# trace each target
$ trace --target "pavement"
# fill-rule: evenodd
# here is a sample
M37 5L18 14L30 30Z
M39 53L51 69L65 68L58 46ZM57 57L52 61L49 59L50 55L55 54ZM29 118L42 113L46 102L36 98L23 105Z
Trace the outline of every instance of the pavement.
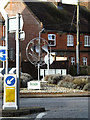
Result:
M37 92L31 91L27 91L29 90L25 89L24 92L21 92L20 90L20 98L43 98L47 97L45 98L50 97L90 97L90 92L84 91L80 91L73 93L75 92L62 93L61 91L55 92L56 91L51 92L51 91L46 92L45 90L43 91L39 90L39 92L37 89ZM18 116L33 114L31 113L45 112L45 108L41 107L26 107L22 108L22 107L17 110L0 110L2 113L2 117L20 117ZM0 94L0 98L2 98L3 94L1 92Z
M29 114L41 112L45 112L45 108L41 107L28 107L30 108L26 107L22 107L24 108L21 108L17 110L2 110L2 117L19 117L23 115L28 115Z

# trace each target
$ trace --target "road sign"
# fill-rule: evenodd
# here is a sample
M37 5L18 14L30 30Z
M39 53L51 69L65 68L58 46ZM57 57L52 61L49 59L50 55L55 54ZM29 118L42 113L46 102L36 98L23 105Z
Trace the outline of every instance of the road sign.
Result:
M54 60L53 56L52 55L48 55L48 53L44 58L45 63L48 64L48 60L50 65L51 64L52 64Z
M0 46L0 59L1 61L5 61L6 59L6 47L4 46Z
M1 61L5 61L6 59L6 50L0 50L0 59Z
M12 16L14 17L9 17L9 31L11 32L15 32L17 28L17 21L16 16ZM20 30L22 30L23 26L23 19L21 14L20 16Z
M11 86L13 86L15 83L15 78L12 76L8 76L5 81L6 85Z
M19 37L20 41L26 40L25 39L25 32L24 31L20 31L20 39Z
M4 76L4 98L3 105L3 109L7 108L11 109L9 108L13 109L11 108L16 109L18 108L17 105L17 82L16 75L14 74L8 74Z
M27 83L28 87L28 91L30 89L40 89L40 81L31 81Z
M10 74L16 74L16 68L8 68L9 75ZM3 68L0 68L0 77L4 77L5 71L7 69Z

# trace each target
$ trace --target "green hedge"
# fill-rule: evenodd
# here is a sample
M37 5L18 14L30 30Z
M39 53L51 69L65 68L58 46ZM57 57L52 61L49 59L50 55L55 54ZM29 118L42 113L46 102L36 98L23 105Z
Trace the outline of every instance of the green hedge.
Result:
M78 75L90 75L90 66L80 66L79 69L80 67L79 71L80 69L80 74ZM75 64L74 66L70 66L69 69L69 74L73 76L76 76L77 74L77 66Z

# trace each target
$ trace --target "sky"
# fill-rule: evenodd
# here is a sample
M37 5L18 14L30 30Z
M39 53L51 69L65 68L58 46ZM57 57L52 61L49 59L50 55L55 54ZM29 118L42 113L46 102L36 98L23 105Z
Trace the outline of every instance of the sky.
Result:
M51 2L56 1L60 2L58 1L64 1L69 2L69 3L74 1L74 2L78 0L39 0L40 1L53 1ZM0 6L1 8L4 4L5 5L6 2L10 0L1 0L0 1ZM81 2L85 2L90 1L90 0L80 0ZM17 2L22 0L11 0L13 2ZM29 2L30 1L34 1L34 2L38 0L26 0L25 1Z

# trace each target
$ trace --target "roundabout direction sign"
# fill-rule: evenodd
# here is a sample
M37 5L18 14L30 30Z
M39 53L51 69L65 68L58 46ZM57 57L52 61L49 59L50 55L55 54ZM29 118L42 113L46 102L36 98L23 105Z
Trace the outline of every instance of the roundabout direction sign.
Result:
M6 61L6 47L4 46L0 46L0 60L2 61Z
M44 58L45 63L48 64L48 63L51 64L53 63L54 59L52 55L48 55L48 53Z
M16 75L14 74L8 74L4 76L4 102L3 109L7 108L11 109L9 108L13 109L11 108L15 109L18 109L17 104L17 82Z

